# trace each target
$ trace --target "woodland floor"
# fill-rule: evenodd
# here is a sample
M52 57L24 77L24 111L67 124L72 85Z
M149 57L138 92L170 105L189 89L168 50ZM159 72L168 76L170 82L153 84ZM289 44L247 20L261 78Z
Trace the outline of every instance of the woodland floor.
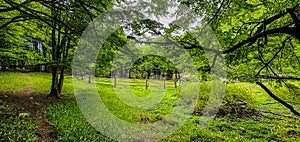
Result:
M6 93L0 93L0 99L1 101L8 105L15 105L21 108L23 108L24 113L30 114L29 115L27 119L32 120L37 122L38 128L34 133L38 138L37 141L40 142L47 142L54 141L56 138L53 128L49 123L45 114L42 107L47 106L49 105L49 101L45 101L47 100L47 95L31 92L30 88L32 84L29 82L27 86L23 90L19 92L10 93L4 92ZM29 77L27 74L23 74L24 76Z

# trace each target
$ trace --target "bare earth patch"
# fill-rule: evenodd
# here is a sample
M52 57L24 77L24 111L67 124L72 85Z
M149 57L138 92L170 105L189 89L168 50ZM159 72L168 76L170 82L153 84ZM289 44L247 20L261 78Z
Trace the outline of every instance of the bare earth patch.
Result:
M33 120L37 122L38 128L33 133L38 137L37 141L40 142L47 142L54 141L56 138L54 131L53 126L49 124L42 107L48 106L49 104L49 99L46 94L42 94L33 92L31 92L30 88L35 85L31 78L28 74L22 72L22 76L26 77L27 83L26 87L22 90L23 91L10 93L11 92L0 92L0 99L8 104L12 104L17 106L21 108L23 108L24 112L20 113L19 116L22 115L28 115L28 120Z
M37 141L40 142L47 142L54 141L55 139L55 135L53 132L53 126L51 126L48 122L44 112L42 108L42 106L47 106L48 104L46 100L47 100L47 95L43 94L35 93L30 91L30 88L26 87L22 91L14 93L0 93L0 99L8 104L13 104L18 106L22 108L24 108L24 113L28 113L29 115L29 119L36 121L38 125L38 129L33 133L38 137Z

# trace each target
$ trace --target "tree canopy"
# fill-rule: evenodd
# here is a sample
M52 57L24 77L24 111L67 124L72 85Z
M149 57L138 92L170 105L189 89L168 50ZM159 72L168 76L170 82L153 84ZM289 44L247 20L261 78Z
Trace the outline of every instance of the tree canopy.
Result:
M294 80L299 81L300 52L299 48L300 34L300 6L297 0L286 1L282 0L249 0L245 1L235 0L201 0L155 1L141 1L134 6L128 7L133 1L118 1L114 3L108 0L69 0L65 1L49 0L1 0L0 5L0 45L1 69L25 68L37 71L44 69L52 72L52 84L50 95L58 96L62 89L65 69L71 69L73 56L81 36L89 24L93 23L94 18L106 11L115 8L131 8L122 14L117 13L120 20L126 18L125 14L140 18L126 23L125 21L121 27L113 27L117 29L105 41L95 63L87 66L85 73L95 72L97 76L110 76L114 58L125 45L141 44L142 52L147 52L147 47L152 47L167 44L179 45L186 49L192 58L203 79L209 78L209 74L217 60L224 58L227 66L227 78L248 81L255 81L259 86L262 79L275 80L280 84L289 87L287 80ZM137 73L142 74L142 72L162 74L167 71L172 74L177 72L168 60L154 56L147 56L136 61L132 67L127 66L118 68L125 74ZM211 41L212 37L200 31L205 27L210 27L219 41ZM178 19L169 21L168 25L158 20L169 14L175 14ZM187 8L200 16L204 22L195 21L194 14L185 13ZM184 29L197 22L199 28L188 32ZM185 56L178 55L178 61L187 62ZM155 37L155 41L144 40L149 36ZM195 34L202 33L201 40L195 38ZM168 46L170 54L177 55L172 48ZM182 5L183 9L176 9L176 5ZM123 63L125 60L116 62ZM134 52L130 54L140 54ZM211 53L208 58L207 53Z

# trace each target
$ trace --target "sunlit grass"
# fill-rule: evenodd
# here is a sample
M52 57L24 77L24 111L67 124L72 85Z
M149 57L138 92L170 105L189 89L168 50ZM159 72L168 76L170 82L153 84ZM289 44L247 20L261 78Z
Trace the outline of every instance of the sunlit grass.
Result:
M300 141L300 137L297 132L300 132L299 120L284 117L265 113L267 114L259 114L247 117L239 117L232 114L228 114L224 116L218 116L208 123L206 127L202 127L202 116L197 116L191 115L190 119L178 130L161 141L292 141ZM96 85L99 95L111 113L121 119L131 123L138 124L141 114L145 114L154 122L158 121L173 110L174 105L178 104L178 98L182 87L174 88L173 81L167 81L168 85L166 90L162 90L165 96L154 107L147 109L139 109L127 104L118 98L117 92L123 90L122 85L127 85L132 94L125 94L128 100L135 96L143 98L151 96L151 92L163 87L163 81L150 80L150 88L145 90L145 80L127 80L117 79L117 88L113 88L111 78L97 78L93 81ZM62 98L61 102L56 102L54 106L44 107L50 122L54 126L58 141L112 141L98 132L88 123L80 110L75 98L72 94L73 93L72 76L66 76L63 93L69 94ZM233 101L237 98L247 102L248 106L255 109L263 109L293 115L287 109L268 96L261 88L253 83L240 82L227 84L226 90L224 96L224 102L229 101ZM1 86L1 90L9 90L14 93L21 90L29 84L32 91L43 93L48 93L51 81L51 75L43 73L29 73L24 76L20 73L1 73L1 81L4 82ZM297 107L300 97L289 93L289 90L283 87L279 87L265 83L270 89L280 97L293 105ZM200 110L204 108L209 97L209 92L211 88L210 82L201 82L199 98L195 107ZM193 89L189 89L185 94L180 94L187 96L193 92ZM13 81L16 78L22 78L22 80ZM84 79L81 83L88 83ZM11 87L15 83L19 85ZM4 125L3 120L0 125Z
M27 86L28 80L26 76L21 73L4 72L0 72L0 91L3 92L16 92L20 91L25 87Z
M44 94L50 93L51 83L51 74L47 73L34 72L32 73L26 73L6 72L0 72L0 77L1 75L0 82L0 92L17 92L21 91L25 88L29 89L32 92L36 92ZM65 76L63 88L62 93L65 94L73 94L72 76Z

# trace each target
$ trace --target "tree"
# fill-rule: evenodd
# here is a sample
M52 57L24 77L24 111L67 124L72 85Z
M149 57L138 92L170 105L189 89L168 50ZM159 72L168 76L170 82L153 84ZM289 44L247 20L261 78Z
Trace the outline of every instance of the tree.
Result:
M41 63L44 61L41 54L42 50L41 49L41 43L39 39L37 39L37 32L33 29L37 29L37 25L35 21L33 21L30 23L27 21L20 21L17 23L9 23L11 19L13 19L18 13L14 11L1 14L0 18L1 20L0 24L1 26L0 30L1 32L0 42L1 48L0 46L1 66L1 70L12 69L16 69L17 67L30 69L34 69L34 63Z
M49 35L48 41L51 52L51 60L46 64L51 66L52 78L52 82L50 96L58 97L59 93L61 93L62 85L63 85L64 73L65 68L70 65L70 62L72 58L72 53L69 53L71 49L75 48L78 39L82 32L90 21L98 14L106 9L111 6L110 1L76 1L59 1L53 0L49 1L43 0L35 1L27 0L18 2L11 0L5 0L0 5L3 9L0 10L0 13L13 13L15 14L11 17L1 25L0 29L3 29L7 27L11 24L16 23L23 21L30 21L35 20L41 23L41 25L49 27L49 31L47 31Z
M251 0L247 1L229 0L213 1L209 0L197 1L191 1L181 0L180 3L191 7L197 12L204 17L207 22L198 27L206 28L208 25L214 30L222 46L221 49L210 48L208 44L203 41L199 41L188 34L198 33L202 31L197 29L178 35L172 33L181 28L177 26L175 21L166 26L154 19L146 19L132 22L127 29L131 30L131 34L130 38L141 44L150 44L165 45L169 44L178 45L177 42L186 49L190 50L195 49L199 49L207 51L214 55L211 67L203 66L206 70L214 68L216 61L224 56L229 67L228 72L231 72L229 78L239 78L243 77L246 81L259 81L261 78L278 80L289 87L285 80L300 80L297 76L299 76L299 58L300 24L300 14L298 1L277 1ZM143 35L151 35L164 37L165 41L148 41L144 39ZM161 12L167 9L160 7L155 16L159 17ZM153 12L157 7L152 7L150 3L150 8ZM180 14L180 9L175 14ZM202 32L203 36L208 33ZM159 4L164 6L164 3Z
M299 80L299 72L297 68L299 68L299 47L298 49L300 38L300 19L299 4L295 1L265 1L261 0L255 1L232 1L225 0L218 2L219 7L212 8L212 10L206 9L204 13L214 13L212 14L208 14L208 24L213 27L223 47L222 51L213 51L216 55L221 54L225 54L226 61L231 70L229 70L231 77L243 78L248 81L255 81L273 98L289 108L293 113L299 116L299 113L295 112L294 109L276 96L269 90L259 82L259 78L268 79L275 79L289 87L285 80ZM204 5L202 5L196 2L183 2L189 5L193 5L195 10ZM206 48L196 43L191 43L187 48ZM206 3L204 7L213 7L211 4L215 2L205 1ZM282 8L283 6L287 8Z

